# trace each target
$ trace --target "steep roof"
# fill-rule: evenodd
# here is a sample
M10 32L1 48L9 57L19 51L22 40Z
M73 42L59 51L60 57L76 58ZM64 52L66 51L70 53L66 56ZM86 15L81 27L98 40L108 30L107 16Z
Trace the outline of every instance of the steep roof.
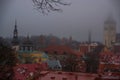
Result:
M47 63L50 68L55 69L53 68L57 67L61 68L62 67L59 60L48 60Z
M112 14L110 14L104 23L107 24L112 24L110 23L115 24L116 24L116 21L114 19Z

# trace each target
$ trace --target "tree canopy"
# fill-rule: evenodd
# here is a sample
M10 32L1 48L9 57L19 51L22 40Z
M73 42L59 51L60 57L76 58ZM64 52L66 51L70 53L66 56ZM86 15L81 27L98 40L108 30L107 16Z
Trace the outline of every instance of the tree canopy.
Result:
M15 66L17 61L16 55L14 51L15 50L10 49L12 48L7 45L5 45L6 41L5 43L4 40L0 38L0 73L1 77L0 75L0 80L12 80L13 74L14 76L13 70L13 66Z

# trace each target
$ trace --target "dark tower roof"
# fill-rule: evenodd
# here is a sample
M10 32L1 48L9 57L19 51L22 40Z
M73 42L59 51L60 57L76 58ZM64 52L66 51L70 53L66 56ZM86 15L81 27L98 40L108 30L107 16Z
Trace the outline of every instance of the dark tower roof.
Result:
M103 23L108 24L116 24L116 22L113 17L112 15L109 15L105 22Z
M15 24L13 34L12 45L18 45L19 44L18 35L17 25L17 21L15 19Z

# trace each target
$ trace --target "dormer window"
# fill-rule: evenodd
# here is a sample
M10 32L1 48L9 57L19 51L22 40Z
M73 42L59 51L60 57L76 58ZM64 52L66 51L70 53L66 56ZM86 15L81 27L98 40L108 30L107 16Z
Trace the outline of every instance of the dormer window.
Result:
M54 54L57 54L57 51L54 51Z
M55 77L51 77L51 80L55 80Z
M62 78L62 80L67 80L67 78Z

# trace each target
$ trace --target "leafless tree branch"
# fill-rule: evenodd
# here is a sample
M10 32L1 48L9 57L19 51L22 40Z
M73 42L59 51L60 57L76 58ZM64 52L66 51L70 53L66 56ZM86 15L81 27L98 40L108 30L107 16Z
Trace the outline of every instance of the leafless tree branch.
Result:
M36 9L44 14L45 14L51 11L63 11L61 10L63 9L59 8L62 4L63 6L67 5L71 5L61 0L32 0L34 4Z

